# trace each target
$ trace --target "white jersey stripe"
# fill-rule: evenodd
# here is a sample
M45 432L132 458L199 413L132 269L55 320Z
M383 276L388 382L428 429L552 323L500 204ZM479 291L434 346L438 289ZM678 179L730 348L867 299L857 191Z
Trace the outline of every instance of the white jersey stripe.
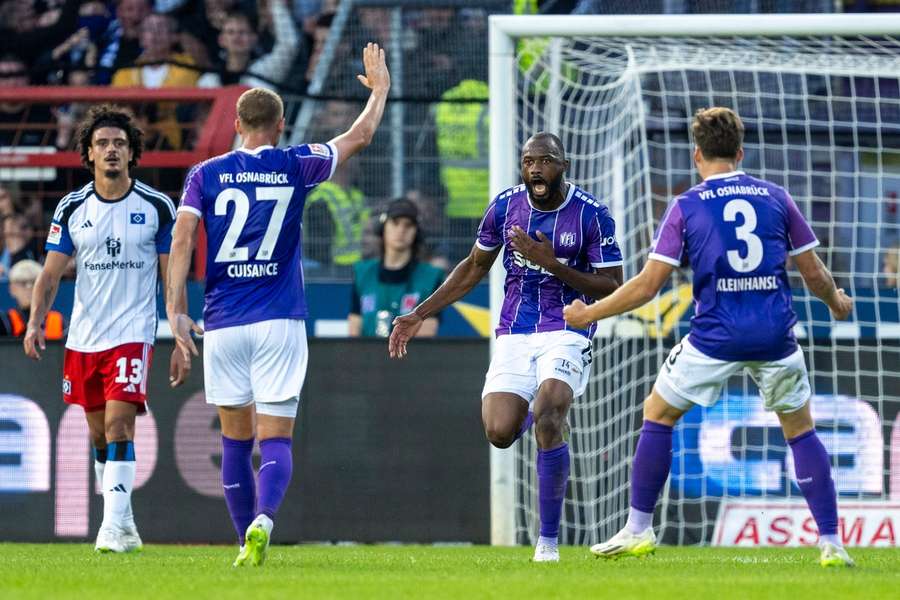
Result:
M63 197L54 213L53 220L60 221L65 208L75 201L83 200L91 190L91 184L88 184L77 191L70 193Z

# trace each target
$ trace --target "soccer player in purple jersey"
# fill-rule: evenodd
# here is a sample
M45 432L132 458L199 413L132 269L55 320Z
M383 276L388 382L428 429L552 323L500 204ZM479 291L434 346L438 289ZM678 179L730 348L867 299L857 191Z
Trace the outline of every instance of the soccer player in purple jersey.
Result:
M243 142L239 149L198 164L188 175L173 235L167 295L167 313L178 347L187 359L198 353L190 332L204 333L187 315L183 293L198 223L203 217L209 241L205 303L204 383L207 402L217 406L223 434L222 476L225 499L242 547L233 565L261 565L265 559L275 516L289 484L292 470L291 438L307 364L307 346L304 319L307 314L301 262L301 223L306 196L318 184L330 178L336 167L370 144L382 117L391 81L382 49L371 42L362 52L366 76L357 77L371 92L367 105L349 130L325 144L307 144L281 149L275 147L284 128L283 105L277 94L257 87L246 92L238 99L236 129ZM252 465L254 437L259 439L261 462L256 482Z
M791 255L809 289L829 307L834 319L845 320L852 310L852 300L836 286L829 271L815 254L817 239L788 192L781 187L736 170L741 159L744 128L739 116L728 108L716 107L698 111L691 126L696 146L692 156L703 182L673 200L657 230L645 269L611 295L589 306L578 300L565 308L565 320L575 328L637 308L655 297L674 268L686 263L692 267L695 310L690 333L670 353L643 408L644 421L632 467L630 510L626 527L606 542L591 547L593 554L604 557L639 556L655 551L656 541L652 526L654 507L670 471L673 427L681 416L695 405L713 406L720 396L724 381L746 368L758 386L766 409L776 412L793 455L797 480L819 529L820 563L824 566L853 566L838 536L837 502L828 454L816 434L809 404L811 392L803 355L792 333L796 321L785 263Z
M534 556L536 562L559 561L558 532L569 471L569 450L564 435L568 410L574 398L583 394L589 374L592 327L568 327L561 316L564 305L576 299L601 298L615 290L622 281L622 257L615 238L615 225L607 210L588 193L563 178L569 165L561 140L552 134L543 132L532 136L524 145L520 161L522 184L498 194L487 208L470 255L459 264L441 286L410 313L396 318L388 346L391 357L404 357L408 343L425 320L465 295L487 274L502 249L506 271L505 294L494 352L482 394L482 417L487 439L497 448L507 448L534 424L538 446L537 463L541 528Z

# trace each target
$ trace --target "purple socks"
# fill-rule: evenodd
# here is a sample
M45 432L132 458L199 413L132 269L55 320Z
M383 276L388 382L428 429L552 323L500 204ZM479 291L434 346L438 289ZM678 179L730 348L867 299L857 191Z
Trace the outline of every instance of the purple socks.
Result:
M537 455L537 472L539 488L539 509L541 525L540 536L548 538L558 538L562 507L565 495L570 466L569 448L568 444L564 443L560 446L551 450L539 449Z
M261 461L258 476L258 513L266 515L273 520L282 501L291 478L292 468L291 438L271 438L260 441Z
M630 506L644 513L653 513L658 498L668 476L671 467L672 441L673 427L646 420L643 424L632 465Z
M256 493L252 460L252 454L254 443L253 438L246 440L234 440L223 435L222 480L226 503L241 545L243 545L245 532L254 517Z
M800 487L818 527L820 536L836 535L838 528L837 508L835 487L831 474L831 469L828 453L813 429L788 440L793 454L798 486Z
M522 425L516 435L514 441L519 439L530 429L533 424L534 420L534 413L529 410L524 420Z

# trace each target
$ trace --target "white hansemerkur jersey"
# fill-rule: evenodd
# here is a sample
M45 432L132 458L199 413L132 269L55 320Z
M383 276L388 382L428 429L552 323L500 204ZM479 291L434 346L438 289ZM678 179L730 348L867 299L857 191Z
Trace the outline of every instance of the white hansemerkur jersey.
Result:
M132 342L154 343L157 325L157 287L159 267L158 257L169 253L176 208L169 197L134 179L131 188L122 198L104 199L97 194L92 183L65 196L56 207L45 249L76 256L76 279L74 305L66 343L67 348L84 352L97 352Z

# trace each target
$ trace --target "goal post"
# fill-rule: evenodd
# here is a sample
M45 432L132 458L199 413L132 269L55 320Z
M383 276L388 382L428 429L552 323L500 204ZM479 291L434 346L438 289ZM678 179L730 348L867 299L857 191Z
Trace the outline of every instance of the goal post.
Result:
M790 276L799 320L795 331L810 368L813 417L832 459L840 502L875 503L900 497L900 464L891 464L890 456L900 457L900 335L896 275L891 281L887 266L900 244L897 200L900 184L900 14L714 15L566 16L490 16L490 181L493 194L519 182L517 162L522 143L533 133L547 129L560 135L572 164L568 177L611 207L628 279L644 265L651 237L670 198L699 182L691 161L690 121L697 108L723 104L740 113L746 128L744 170L787 187L823 242L819 254L857 303L850 322L832 323L826 307L805 291L796 273ZM692 309L689 273L677 272L668 288L649 306L600 324L595 339L591 383L570 410L572 466L561 531L563 543L590 544L614 534L624 523L628 507L630 464L641 420L642 403L668 350L686 333ZM803 499L793 480L793 465L774 416L761 412L753 382L741 375L730 380L716 409L696 409L676 428L672 471L655 518L665 543L722 543L731 524L721 513L739 500L752 507L764 501L793 510ZM492 544L533 543L538 525L534 436L528 435L508 450L491 449ZM503 268L499 260L491 273L491 315L495 324L503 297ZM796 534L785 543L809 543Z

